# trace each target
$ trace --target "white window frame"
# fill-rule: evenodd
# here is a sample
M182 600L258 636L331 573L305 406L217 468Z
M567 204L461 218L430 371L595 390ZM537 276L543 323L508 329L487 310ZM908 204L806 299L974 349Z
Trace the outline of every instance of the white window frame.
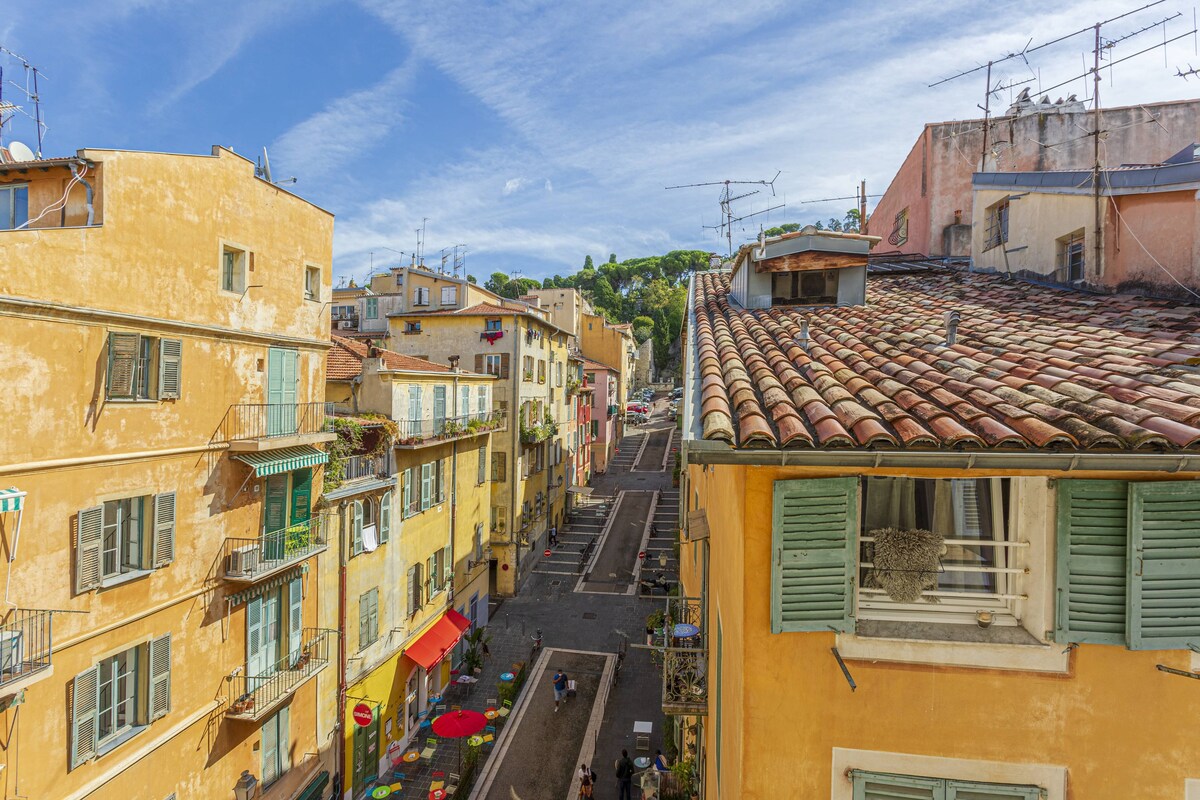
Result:
M428 306L430 303L430 291L428 287L423 287L419 286L414 288L413 301L413 306Z
M479 386L477 392L477 412L482 419L488 412L488 403L489 387L485 386Z
M1004 523L1003 495L1000 478L989 478L992 531L1004 529L1004 538L991 540L947 539L947 547L993 547L995 554L994 567L978 567L944 564L942 569L948 572L986 572L994 575L994 592L959 592L931 590L922 596L935 596L939 602L931 603L924 600L909 604L896 603L880 589L862 587L864 570L869 568L869 562L864 562L862 543L869 541L866 530L860 532L855 586L857 617L862 620L947 623L977 625L976 612L989 610L994 616L992 624L1000 626L1019 626L1017 601L1025 598L1021 567L1014 566L1013 552L1019 545L1019 537L1011 520L1006 530ZM961 493L953 491L964 485L953 481L977 479L942 479L930 479L951 481L952 502L956 510L961 507Z
M853 780L849 771L854 770L926 777L945 780L980 781L980 776L986 776L985 782L1038 786L1045 790L1045 800L1066 800L1067 767L1049 764L1019 763L919 755L895 752L863 750L833 747L831 800L853 800Z
M502 355L485 355L484 360L484 370L485 374L494 375L499 376L501 371Z
M290 770L290 706L285 706L266 719L261 729L262 769L262 786L267 787L272 785ZM276 760L274 764L268 765L266 761L268 748L266 746L267 730L269 726L273 726L275 730L274 734L276 741Z
M321 271L320 267L312 265L306 265L304 277L305 278L304 297L305 300L316 302L320 300L321 294Z
M98 672L96 719L96 749L98 753L105 752L131 736L141 725L141 719L144 711L142 707L148 700L141 690L143 672L146 668L143 646L135 646L101 659L97 664ZM124 697L119 701L110 702L106 710L103 704L105 679L104 672L107 664L111 676L113 667L121 657L127 658L128 668L126 673ZM116 721L117 707L123 703L127 705L124 724L117 726ZM106 715L113 727L106 735L101 733ZM109 696L115 696L116 686ZM119 679L109 678L114 681Z
M251 251L246 247L229 242L221 241L219 277L221 291L239 296L244 295L247 287L249 266L252 261Z
M450 286L441 287L440 298L441 305L455 305L457 302L457 286L452 285Z
M148 531L153 521L147 518L154 506L152 496L138 496L107 501L103 503L103 530L101 542L100 573L101 585L110 585L148 572L150 561ZM111 569L107 568L110 552L116 561ZM136 531L129 529L135 522L137 527ZM110 548L110 536L113 540ZM130 550L137 550L135 555Z

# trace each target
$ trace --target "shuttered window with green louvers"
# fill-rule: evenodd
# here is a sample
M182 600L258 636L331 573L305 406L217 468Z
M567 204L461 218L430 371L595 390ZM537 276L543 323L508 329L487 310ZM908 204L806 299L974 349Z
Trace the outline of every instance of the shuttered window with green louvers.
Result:
M846 632L853 629L854 573L859 522L858 479L852 477L777 481L774 486L771 586L772 633L833 630Z
M1057 485L1057 566L1056 639L1061 642L1125 644L1126 580L1128 557L1128 484L1123 481L1097 480L1060 480Z
M1040 786L987 783L851 770L854 791L853 800L1038 800L1044 795Z
M1130 545L1128 583L1128 646L1132 649L1176 649L1200 644L1200 482L1131 483L1129 496Z

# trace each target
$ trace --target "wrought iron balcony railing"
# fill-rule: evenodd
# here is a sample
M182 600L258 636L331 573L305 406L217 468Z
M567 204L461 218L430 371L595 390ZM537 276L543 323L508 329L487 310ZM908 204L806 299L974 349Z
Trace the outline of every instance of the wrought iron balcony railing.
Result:
M0 626L0 691L8 692L19 683L25 683L39 673L48 670L51 664L52 636L52 611L19 608L11 611L6 619Z
M300 645L266 669L251 674L249 665L239 673L226 676L229 704L226 710L227 717L247 721L257 721L264 718L330 662L335 631L306 627L302 632Z
M382 453L369 455L357 455L348 457L340 462L341 470L339 484L343 485L354 481L375 478L385 478L395 473L395 463L392 450L388 450ZM325 469L336 469L338 465L332 462Z
M396 447L409 449L434 445L445 441L505 430L507 423L507 412L503 410L486 411L464 416L410 420L399 420Z
M238 582L254 582L306 559L327 549L328 543L323 518L319 516L306 521L294 524L284 529L270 532L251 538L230 537L225 540L222 560L225 579Z
M239 404L230 406L221 425L221 439L229 442L266 440L311 435L328 434L327 420L327 404L323 402L277 403Z
M703 606L700 598L684 597L668 597L666 603L662 628L655 636L655 644L661 652L663 660L662 708L665 714L686 715L706 715L708 702L708 651Z

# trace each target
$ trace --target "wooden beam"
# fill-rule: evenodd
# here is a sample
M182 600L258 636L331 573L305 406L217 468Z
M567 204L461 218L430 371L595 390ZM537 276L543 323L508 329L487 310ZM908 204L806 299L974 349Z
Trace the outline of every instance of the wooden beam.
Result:
M867 254L852 254L817 251L804 251L804 252L775 257L755 262L755 271L759 273L766 272L791 272L843 268L857 266L865 266L867 262Z

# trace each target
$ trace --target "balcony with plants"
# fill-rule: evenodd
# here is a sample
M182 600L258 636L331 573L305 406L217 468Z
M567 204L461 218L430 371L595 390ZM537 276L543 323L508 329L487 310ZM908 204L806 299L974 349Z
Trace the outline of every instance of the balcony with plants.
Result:
M502 409L453 417L428 418L417 420L401 420L397 423L398 429L395 447L402 449L414 449L431 446L444 442L506 430L507 426L507 413Z
M224 579L240 583L253 583L301 562L327 549L328 545L326 529L322 517L318 516L305 521L294 523L283 529L267 532L255 537L230 537L225 539L221 561Z
M327 449L329 459L324 472L324 490L325 494L350 492L356 486L386 479L395 474L395 464L392 446L397 437L398 427L396 422L379 414L360 413L352 415L331 418L330 427L338 436Z
M665 609L651 613L646 626L653 631L652 645L661 657L663 681L662 690L662 709L667 715L707 716L708 694L708 645L704 622L704 605L700 597L667 597Z
M557 431L557 424L549 413L547 413L540 424L532 425L526 424L523 420L520 432L520 437L522 444L528 445L532 445L540 443L552 437Z
M226 676L228 695L227 718L257 723L271 714L302 686L330 663L336 631L306 627L301 633L299 646L258 674L251 674L245 669Z

